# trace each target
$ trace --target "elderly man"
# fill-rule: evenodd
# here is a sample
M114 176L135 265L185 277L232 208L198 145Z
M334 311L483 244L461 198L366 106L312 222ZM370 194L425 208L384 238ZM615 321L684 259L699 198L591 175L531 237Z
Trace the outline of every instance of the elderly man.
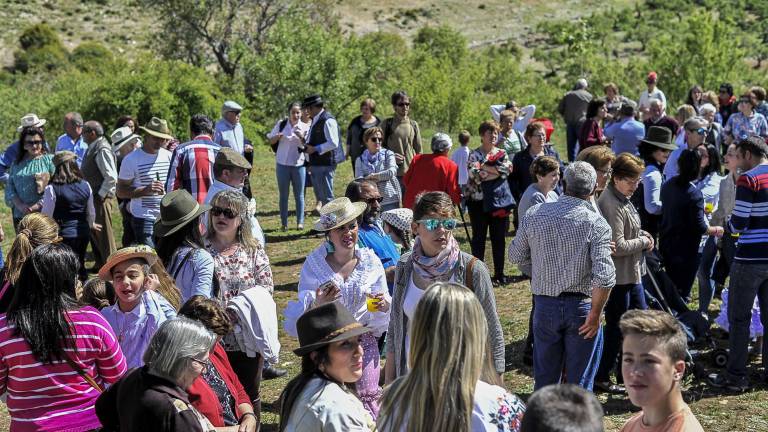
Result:
M566 124L567 154L569 162L576 160L578 138L582 123L586 120L586 115L587 107L593 96L587 91L588 83L586 79L582 78L577 80L573 90L567 92L560 102L558 107L558 111L563 117Z
M407 191L403 198L403 207L412 209L417 195L423 192L432 191L443 191L450 195L454 204L459 204L461 200L461 192L458 185L458 165L447 157L452 147L452 140L447 134L437 133L432 137L431 144L432 154L416 154L403 180Z
M0 183L4 183L8 180L8 175L7 171L16 160L21 147L21 146L18 140L7 147L0 157ZM32 113L23 116L20 120L20 124L17 128L17 133L21 132L25 127L32 126L43 129L48 120L39 118L36 114ZM42 144L47 152L51 152L47 141Z
M667 100L664 92L657 88L658 76L656 72L650 71L646 78L647 89L642 92L638 100L639 110L644 121L650 113L650 103L652 99L656 99L661 100L662 106L666 106Z
M337 163L343 160L343 152L340 146L340 135L337 120L325 108L325 101L318 95L312 95L305 98L302 103L302 109L306 110L311 118L310 127L305 139L306 141L305 152L308 156L311 174L312 185L319 203L326 204L334 199L333 190L333 182Z
M108 141L104 136L104 130L101 124L95 121L88 121L83 125L82 136L83 140L88 146L81 168L84 179L89 183L94 194L95 218L94 222L102 226L101 231L91 230L91 243L94 256L94 268L98 269L102 267L108 257L115 252L116 248L112 224L112 218L116 211L115 196L118 173L117 173L115 156Z
M201 204L205 203L212 183L214 179L213 168L217 154L222 147L213 140L214 132L213 123L210 118L203 114L196 114L191 117L189 124L190 134L192 140L179 146L174 150L166 183L166 190L170 192L182 188L186 190Z
M639 142L645 137L645 128L643 124L635 119L636 105L633 101L626 101L619 109L620 119L606 126L604 130L604 135L611 139L611 149L617 155L623 152L627 152L638 156L638 148Z
M681 154L686 148L692 150L696 148L700 145L704 144L707 131L707 124L706 120L700 117L693 117L684 122L684 138L685 146L679 147L671 153L664 167L664 174L666 181L678 175L678 169L677 162Z
M70 151L76 154L78 166L81 166L83 159L89 146L83 142L82 137L83 120L81 115L76 112L70 112L65 115L63 123L63 128L66 132L57 138L56 152L63 151Z
M660 99L652 98L649 102L648 115L644 116L643 122L647 131L652 126L656 126L665 127L670 130L673 135L676 135L679 128L679 123L673 118L665 114L665 102Z
M240 122L241 114L243 110L242 106L234 101L225 101L221 110L221 117L216 123L213 141L223 147L230 147L242 155L252 164L253 160L253 147L250 142L245 137L243 127ZM251 198L250 182L246 180L243 191L247 198Z
M606 220L595 211L589 201L596 188L596 171L589 163L579 161L569 165L565 172L565 194L556 202L535 205L527 211L520 229L509 249L509 259L532 275L531 288L535 303L533 320L535 389L560 382L564 370L568 382L591 390L602 352L602 332L600 326L600 318L611 289L615 284L615 269L611 256L611 230Z
M404 182L404 177L415 155L422 153L422 141L418 124L409 117L411 103L410 98L405 91L397 91L391 95L391 101L394 112L394 116L383 121L380 126L384 132L383 141L383 147L388 149L394 152L398 166L397 177L400 184L402 194L404 197L407 191Z
M160 203L165 193L165 182L168 174L171 158L171 153L163 147L167 142L173 138L165 120L152 117L148 123L140 128L145 134L142 147L130 153L122 160L117 183L117 196L122 199L130 199L130 209L134 239L136 243L154 247L153 232L155 223L160 215Z

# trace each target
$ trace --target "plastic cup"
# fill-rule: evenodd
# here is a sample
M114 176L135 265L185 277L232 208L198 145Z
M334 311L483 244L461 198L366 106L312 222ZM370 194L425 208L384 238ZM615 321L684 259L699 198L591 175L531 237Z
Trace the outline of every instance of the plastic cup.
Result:
M366 301L367 310L370 312L378 312L379 310L378 305L380 301L380 299L371 296L367 296Z

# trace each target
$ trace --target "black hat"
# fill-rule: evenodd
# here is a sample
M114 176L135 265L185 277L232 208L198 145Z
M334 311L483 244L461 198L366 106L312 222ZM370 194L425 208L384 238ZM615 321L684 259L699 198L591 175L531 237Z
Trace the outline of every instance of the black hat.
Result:
M325 103L324 102L321 96L316 94L315 95L311 95L305 98L302 102L301 107L304 108L310 107L318 105Z
M659 126L650 126L646 135L640 142L655 146L662 149L673 151L677 149L677 147L672 141L672 132L668 128Z
M299 317L296 324L300 347L294 350L295 355L303 356L333 342L344 340L367 333L371 331L356 320L344 306L336 302L331 302L309 309Z

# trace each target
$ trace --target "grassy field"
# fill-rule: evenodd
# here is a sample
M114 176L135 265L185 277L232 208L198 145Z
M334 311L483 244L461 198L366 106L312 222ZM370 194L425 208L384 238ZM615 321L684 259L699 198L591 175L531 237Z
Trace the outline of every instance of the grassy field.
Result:
M275 283L275 297L281 318L283 309L289 300L295 299L298 276L305 256L321 242L322 238L296 231L280 232L279 227L279 218L273 156L267 148L258 148L255 155L255 168L251 177L252 188L259 205L258 216L268 238L267 251L271 262ZM765 414L768 409L768 391L763 387L742 395L725 396L714 392L699 382L688 382L686 396L691 402L692 409L706 429L713 431L767 431L768 425ZM529 396L533 389L532 370L521 361L523 343L527 330L528 313L530 305L530 294L528 282L522 282L495 289L499 315L503 326L511 370L504 375L507 388L525 399ZM281 328L281 339L282 347L280 366L291 371L287 377L264 382L262 388L263 393L264 431L276 431L277 419L274 405L282 389L291 377L295 376L300 364L291 352L297 345L297 341L285 335ZM605 423L607 431L618 430L635 410L626 398L599 396L606 412ZM338 168L335 186L337 196L343 193L344 186L352 178L350 165L346 163ZM1 212L8 239L3 244L5 251L13 233L7 209L3 206ZM463 229L457 229L455 233L464 250L468 250L468 243ZM3 405L0 417L0 430L7 430L8 418ZM307 199L307 208L314 208L314 200L310 189ZM508 263L507 274L518 274L516 269ZM757 363L752 363L753 379L757 380ZM307 215L307 226L311 226L314 216ZM711 309L714 314L719 307L719 301ZM486 259L490 261L490 246L488 246ZM295 226L294 218L288 226Z

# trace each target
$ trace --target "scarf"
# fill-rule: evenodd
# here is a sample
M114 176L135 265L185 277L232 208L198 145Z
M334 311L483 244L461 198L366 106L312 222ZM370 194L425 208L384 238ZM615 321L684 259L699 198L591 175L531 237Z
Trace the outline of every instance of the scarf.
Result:
M378 164L382 162L386 161L385 149L381 148L379 151L372 155L368 149L364 150L361 156L362 161L370 172L377 172L379 169Z
M420 239L419 237L416 238L412 254L414 270L418 276L428 282L443 281L447 281L460 256L460 248L455 238L451 236L447 247L434 257L428 257L424 255Z

